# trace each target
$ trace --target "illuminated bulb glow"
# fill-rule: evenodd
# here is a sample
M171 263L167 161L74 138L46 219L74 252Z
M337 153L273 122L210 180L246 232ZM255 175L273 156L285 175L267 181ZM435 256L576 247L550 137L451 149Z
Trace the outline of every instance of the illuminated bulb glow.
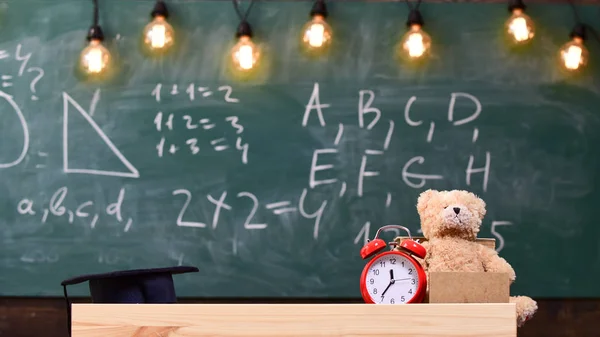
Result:
M562 53L564 62L566 68L569 69L575 70L576 69L580 66L582 59L582 55L583 51L581 47L575 46L574 45L569 47L568 46L567 50Z
M314 51L323 50L330 44L332 35L331 28L324 19L324 16L316 14L308 23L306 23L302 29L302 41L307 48Z
M151 41L151 46L155 48L161 48L165 46L166 36L165 37L166 27L163 25L156 25L152 27L152 28L149 32L148 37Z
M310 29L305 33L308 37L308 42L311 46L316 47L320 47L323 45L324 41L324 34L325 28L322 24L318 23L313 23L310 27Z
M562 63L565 69L572 71L579 69L587 63L588 53L587 49L583 43L583 39L577 36L573 38L573 40L568 42L561 48L560 53Z
M411 33L408 38L405 44L406 48L408 49L409 55L409 56L414 57L418 57L422 56L425 52L425 47L423 41L423 36L419 33Z
M85 48L82 52L81 60L84 70L89 73L96 74L100 73L107 67L110 57L108 50L97 40L91 40L89 46Z
M241 36L238 43L234 46L232 52L232 56L234 64L238 69L246 71L253 69L257 62L258 61L259 53L257 48L248 36Z
M429 35L420 28L420 25L416 24L411 26L410 30L405 34L402 40L402 48L406 54L412 59L419 59L423 57L428 53L430 47L431 41Z
M509 29L511 33L517 41L524 41L528 39L529 39L529 30L525 19L521 17L519 17L512 20L509 26Z
M253 50L252 46L246 45L242 45L239 49L236 56L238 60L239 64L241 68L247 70L252 68L254 63L253 58Z
M508 33L513 40L518 43L522 43L532 39L534 36L534 28L533 21L528 16L523 13L522 9L517 8L513 10L513 14L507 21L506 25Z
M163 16L156 16L153 21L148 24L145 29L145 42L150 48L155 50L164 49L172 45L174 38L174 32L172 27L168 24Z

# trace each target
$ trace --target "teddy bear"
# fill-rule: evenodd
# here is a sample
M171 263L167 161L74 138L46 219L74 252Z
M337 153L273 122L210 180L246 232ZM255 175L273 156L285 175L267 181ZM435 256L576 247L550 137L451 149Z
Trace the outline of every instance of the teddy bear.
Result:
M417 202L417 209L421 224L423 235L427 240L421 243L425 247L427 253L424 259L419 259L427 274L432 271L493 272L501 272L508 273L511 285L515 280L517 275L511 265L494 250L477 243L476 239L486 212L486 203L472 192L461 190L439 191L430 189L421 193ZM528 320L532 318L537 309L537 303L528 296L510 296L510 302L516 304L517 316L517 326L521 327Z

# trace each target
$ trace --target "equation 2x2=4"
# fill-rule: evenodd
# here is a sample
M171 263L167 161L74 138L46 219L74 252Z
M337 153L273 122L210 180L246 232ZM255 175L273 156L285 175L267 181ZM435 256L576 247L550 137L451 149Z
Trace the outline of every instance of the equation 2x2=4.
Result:
M327 201L323 201L318 208L307 210L305 203L308 191L307 189L303 189L298 201L298 205L292 205L291 201L279 201L266 204L265 209L271 212L275 215L280 215L298 212L304 219L314 219L313 234L314 239L318 238L320 222L325 209L327 205ZM245 216L243 227L248 230L263 229L267 228L267 223L258 223L253 221L259 211L260 205L258 198L252 193L245 191L237 193L236 198L241 199L247 199L251 207ZM184 227L207 228L207 223L196 221L184 220L193 198L191 192L186 189L177 189L172 192L173 196L183 195L185 199L179 211L176 222L177 226ZM227 198L228 193L224 190L218 199L209 194L206 196L208 201L214 206L214 210L211 225L214 230L217 226L220 218L221 211L233 211L233 207L228 203Z

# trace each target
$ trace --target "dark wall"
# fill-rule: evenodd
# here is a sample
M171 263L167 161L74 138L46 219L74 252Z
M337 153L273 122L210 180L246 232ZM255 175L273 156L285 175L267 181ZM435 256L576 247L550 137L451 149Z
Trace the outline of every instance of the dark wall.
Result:
M21 337L67 337L66 305L62 298L0 298L0 336ZM541 336L546 337L558 336L562 337L573 336L581 337L592 336L597 336L600 319L600 299L586 300L551 300L537 299L539 306L539 311L533 319L517 332L519 337ZM209 301L195 299L181 299L180 303L204 303ZM274 302L265 300L258 301L254 299L245 302ZM75 302L88 302L88 299L76 299ZM308 301L304 300L296 302L324 302L323 300L315 301ZM342 302L361 302L356 299ZM215 299L209 302L218 302Z

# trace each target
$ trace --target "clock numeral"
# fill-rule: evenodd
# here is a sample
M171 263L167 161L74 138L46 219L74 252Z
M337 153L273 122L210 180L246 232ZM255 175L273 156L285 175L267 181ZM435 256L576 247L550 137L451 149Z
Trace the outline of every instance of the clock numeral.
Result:
M401 263L403 268L405 264L403 260Z
M373 290L373 294L377 294L377 288L374 288Z
M393 298L390 299L390 304L395 304L395 299Z
M396 264L396 258L391 258L390 261L391 264Z
M413 294L413 290L411 289L409 289L408 293L411 294Z
M384 261L380 261L380 265L381 267L385 267L385 262Z
M369 280L370 284L374 284L374 279L372 278Z
M411 269L410 267L409 270L408 274L411 275L413 271L412 267Z
M375 269L374 271L373 269L373 272L375 275L379 275L379 269Z
M405 297L403 296L401 296L401 302L405 302Z
M413 285L416 283L415 279L412 279L411 281L411 285L412 283Z

